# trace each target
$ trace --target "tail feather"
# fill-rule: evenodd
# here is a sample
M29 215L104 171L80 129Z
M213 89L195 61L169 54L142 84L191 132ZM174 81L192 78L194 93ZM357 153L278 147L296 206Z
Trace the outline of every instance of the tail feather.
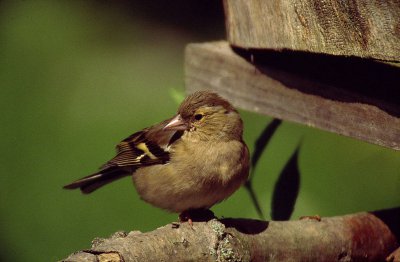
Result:
M63 187L65 189L76 189L80 188L81 192L85 194L88 194L107 184L124 177L129 175L129 173L128 172L118 171L113 172L96 173L75 181Z

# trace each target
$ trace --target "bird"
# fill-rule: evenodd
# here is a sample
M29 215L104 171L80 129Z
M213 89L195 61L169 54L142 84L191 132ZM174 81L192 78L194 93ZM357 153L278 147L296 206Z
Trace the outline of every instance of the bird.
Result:
M206 210L229 197L249 178L249 151L243 139L243 122L237 110L225 99L216 93L208 90L194 92L186 97L180 105L177 112L173 117L135 133L120 142L116 147L116 156L104 164L96 173L82 178L64 186L65 189L80 189L82 193L88 194L109 183L126 176L132 176L133 182L141 199L156 207L172 212L179 213L180 221L192 221L191 212L198 210Z

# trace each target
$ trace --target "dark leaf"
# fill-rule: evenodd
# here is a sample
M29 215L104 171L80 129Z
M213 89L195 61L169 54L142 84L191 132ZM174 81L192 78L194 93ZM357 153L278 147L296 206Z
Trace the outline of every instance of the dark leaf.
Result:
M272 209L271 218L274 220L288 220L291 216L293 212L296 201L298 195L300 183L300 174L298 164L298 156L299 146L293 154L289 160L286 164L279 177L275 185L272 201Z
M252 155L251 163L252 167L250 177L248 181L246 182L245 186L256 209L258 215L260 219L265 219L260 205L252 186L252 179L254 171L260 157L266 146L281 123L281 120L275 119L269 123L263 131L260 136L257 140L255 144L255 149Z
M260 219L264 220L265 218L262 211L261 207L257 198L254 190L251 183L251 180L248 180L245 184L245 188L246 188L250 196L251 200L252 201L258 215Z
M252 170L254 170L257 163L260 157L266 146L281 123L281 120L277 119L273 119L273 121L269 123L263 131L259 138L257 140L255 144L255 149L252 155L251 163L252 165Z

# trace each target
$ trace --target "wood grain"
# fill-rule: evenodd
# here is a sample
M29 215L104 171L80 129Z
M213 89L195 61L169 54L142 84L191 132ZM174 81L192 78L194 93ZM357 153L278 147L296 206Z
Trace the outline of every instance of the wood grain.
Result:
M231 101L234 105L247 110L307 125L394 149L400 151L400 100L398 94L398 90L400 86L400 74L399 67L368 61L361 59L314 55L293 52L285 53L272 52L268 54L264 52L252 53L241 49L234 51L226 41L188 45L185 52L185 82L188 92L207 89L214 90Z
M224 0L228 41L235 46L246 48L257 48L281 50L285 49L337 55L353 56L393 61L400 61L400 0L388 0L384 1L376 0L367 1L361 0L346 1L338 0L283 0L275 1L253 0Z

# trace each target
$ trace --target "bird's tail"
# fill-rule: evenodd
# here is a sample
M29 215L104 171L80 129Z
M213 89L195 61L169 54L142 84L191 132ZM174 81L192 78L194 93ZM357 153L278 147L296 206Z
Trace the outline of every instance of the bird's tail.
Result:
M63 187L65 189L76 189L80 188L81 192L85 194L88 194L107 184L112 182L116 180L129 175L129 174L130 173L119 170L116 170L112 171L104 171L90 175L75 181Z

